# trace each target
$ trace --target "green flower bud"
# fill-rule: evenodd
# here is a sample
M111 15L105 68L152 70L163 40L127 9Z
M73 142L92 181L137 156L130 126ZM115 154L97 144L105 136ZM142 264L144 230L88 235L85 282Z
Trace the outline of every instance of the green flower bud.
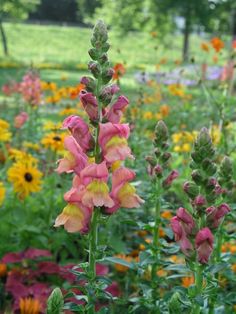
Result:
M148 156L144 159L153 167L155 167L157 163L157 161L155 157L151 156Z
M220 166L219 175L221 178L226 180L231 178L233 174L233 167L231 159L227 156L225 156L222 161Z
M195 198L199 193L199 188L194 182L188 181L184 183L183 188L184 192L191 198Z
M90 56L93 60L98 60L98 52L95 48L91 48L91 50L90 48L88 52Z
M157 124L155 128L155 137L156 135L155 144L159 147L161 147L162 144L168 140L168 130L166 125L161 119Z
M46 313L49 314L61 314L63 313L63 309L64 303L63 296L61 291L59 288L55 288L52 292L48 299L47 304L47 309Z
M196 170L198 169L194 170L193 170L191 174L193 180L197 185L201 185L204 181L204 178L201 173L200 170Z
M108 39L108 37L107 28L105 24L102 20L98 20L98 21L94 27L93 33L93 37L96 41L98 43L105 43Z
M217 168L216 164L209 159L210 158L205 158L202 163L202 167L205 172L209 175L211 176L215 174L217 170Z
M96 78L98 78L100 76L101 72L101 67L98 62L92 61L90 61L88 65L88 67L91 72L94 76Z

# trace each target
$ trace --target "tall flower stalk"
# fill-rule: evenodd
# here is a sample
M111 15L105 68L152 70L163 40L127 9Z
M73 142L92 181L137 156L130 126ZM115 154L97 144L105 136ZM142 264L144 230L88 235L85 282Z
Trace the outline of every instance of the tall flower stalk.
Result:
M188 196L191 206L187 209L181 207L177 211L177 215L171 219L171 226L175 236L176 241L178 241L181 249L185 256L187 264L194 275L195 282L195 286L190 298L192 301L192 314L199 314L201 310L200 300L206 299L205 292L205 287L208 283L204 272L209 264L214 266L219 260L214 260L214 244L218 242L220 236L218 230L222 224L225 216L230 212L230 208L227 204L223 202L226 191L223 185L228 185L230 178L221 178L226 169L226 164L224 161L219 171L215 162L216 158L216 153L207 129L203 128L200 132L194 144L194 149L191 155L192 159L190 166L192 170L191 176L192 180L184 183L183 189ZM208 297L208 305L212 299ZM216 252L220 249L217 246Z
M161 264L161 244L160 240L161 216L161 206L163 206L162 197L166 189L169 189L173 181L178 177L178 173L176 170L170 171L169 162L172 154L168 151L169 147L168 140L168 129L163 121L159 121L156 126L155 131L155 136L153 144L154 148L154 154L151 156L147 156L146 159L148 163L148 171L152 179L155 202L154 221L153 232L152 255L154 259L151 270L152 290L153 313L158 313L155 305L158 298L158 285L159 285L157 273Z
M98 21L94 28L91 40L92 48L88 50L91 60L87 66L93 76L86 76L81 79L84 88L79 95L82 104L89 120L89 125L80 116L70 116L64 120L63 127L68 129L72 135L65 138L66 155L58 163L57 173L74 173L72 188L64 196L67 205L56 219L55 226L63 225L68 232L78 232L82 234L89 234L88 238L89 244L88 265L85 269L87 281L85 288L87 295L86 313L94 313L98 295L105 298L104 281L102 283L102 289L96 274L96 261L103 257L98 250L98 231L102 216L112 215L121 207L131 208L139 207L143 200L137 195L134 186L129 183L135 178L135 173L123 165L126 158L134 159L127 141L130 132L129 125L120 123L123 113L129 102L123 94L118 96L119 88L116 84L110 84L114 72L108 59L107 52L109 48L107 29L103 21Z

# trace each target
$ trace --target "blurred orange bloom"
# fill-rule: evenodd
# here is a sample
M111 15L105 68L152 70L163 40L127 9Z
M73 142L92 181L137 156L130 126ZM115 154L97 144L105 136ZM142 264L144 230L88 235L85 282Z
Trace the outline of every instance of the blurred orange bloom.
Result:
M187 288L194 283L194 277L192 276L190 277L183 277L182 280L182 286L186 288Z
M0 277L4 277L7 273L7 265L2 263L0 265Z
M117 63L113 68L114 72L113 76L113 80L118 80L125 74L126 70L123 64L119 63Z
M224 48L224 43L220 38L216 37L215 37L211 39L211 44L213 48L214 48L216 52L220 52L221 49Z

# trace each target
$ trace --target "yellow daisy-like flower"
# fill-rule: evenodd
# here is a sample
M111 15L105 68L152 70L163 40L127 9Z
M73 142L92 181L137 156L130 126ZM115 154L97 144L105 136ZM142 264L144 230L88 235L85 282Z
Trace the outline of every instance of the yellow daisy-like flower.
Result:
M7 142L11 140L11 135L12 137L11 131L10 133L9 128L10 126L8 122L2 119L0 119L0 142Z
M6 190L2 182L0 182L0 204L1 206L4 200L5 196L5 194Z
M41 183L42 172L40 172L32 162L19 161L15 163L8 170L7 174L9 182L11 182L13 185L14 192L17 193L20 199L24 199L26 197L31 193L40 191L41 189Z
M36 164L38 163L38 160L30 154L28 153L27 152L12 148L12 149L9 150L9 154L10 158L16 161L17 162L21 161L28 162Z
M64 151L64 138L66 137L67 133L60 133L52 132L48 134L41 140L41 142L44 147L52 150L56 152L60 152Z

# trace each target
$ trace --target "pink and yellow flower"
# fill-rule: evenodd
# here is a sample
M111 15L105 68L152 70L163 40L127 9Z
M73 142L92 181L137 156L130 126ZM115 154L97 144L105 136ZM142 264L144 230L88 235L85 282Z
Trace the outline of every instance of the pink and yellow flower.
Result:
M68 232L73 233L78 232L82 233L86 233L88 231L88 227L92 211L90 208L86 207L81 204L77 203L68 203L62 212L56 219L54 226L57 227L64 225L64 227Z
M111 196L115 203L114 206L106 210L107 213L111 213L116 212L118 208L122 207L129 208L136 208L141 206L139 205L145 202L136 194L136 190L134 186L132 186L129 182L133 180L135 176L135 173L129 169L124 167L120 167L120 168L114 171L112 175L112 187Z
M87 124L81 117L73 115L72 115L68 117L63 121L62 129L66 129L67 127L77 142L85 152L89 150L93 147L94 143L94 141L91 134L89 130L89 126Z
M130 130L128 124L113 124L109 122L99 125L100 131L98 140L101 147L103 156L106 161L111 164L118 160L124 160L127 158L133 159L130 148L128 146L127 140L129 136Z
M129 100L124 96L119 96L116 102L112 105L107 114L106 117L107 118L109 122L114 123L119 123L122 117L124 111L126 107L129 103Z
M64 143L64 144L66 151L63 158L58 161L59 165L57 169L56 169L58 173L62 173L65 172L69 173L74 171L78 175L82 169L87 165L88 159L87 155L83 152L82 148L78 144L73 136L69 136L65 138Z

